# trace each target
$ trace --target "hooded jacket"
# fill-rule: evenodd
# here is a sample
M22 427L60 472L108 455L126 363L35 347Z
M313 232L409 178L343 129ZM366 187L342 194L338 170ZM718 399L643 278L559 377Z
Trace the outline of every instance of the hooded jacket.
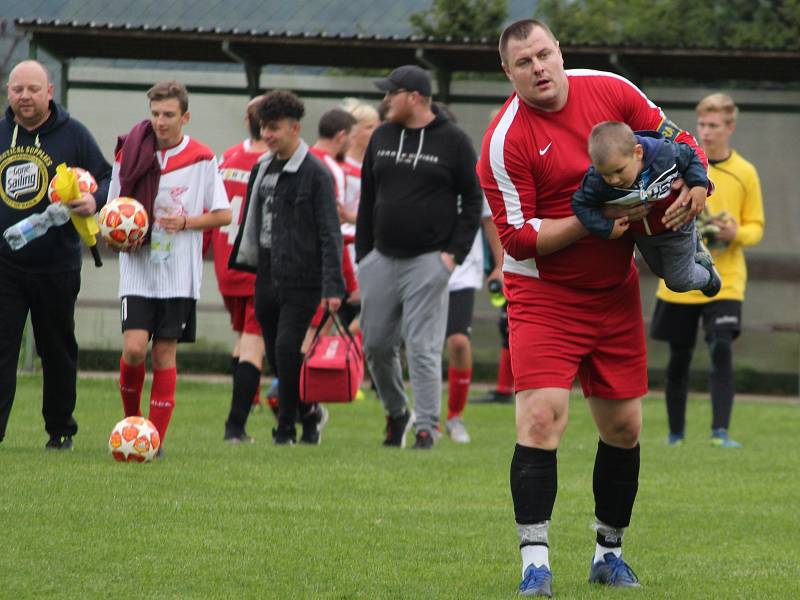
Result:
M682 177L689 188L697 186L708 187L709 182L705 167L691 146L683 143L676 143L662 137L657 132L640 131L635 134L637 144L641 144L643 148L643 168L631 188L619 188L608 185L594 167L590 167L572 198L573 211L585 228L591 233L605 239L609 237L613 229L614 221L603 216L601 210L606 203L626 205L653 202L657 203L643 221L631 223L631 229L635 234L654 235L666 230L661 218L675 196L670 188L675 180Z
M35 130L29 131L15 122L13 112L9 106L0 124L0 232L32 214L44 212L50 202L47 191L58 165L65 162L68 167L81 167L90 172L97 181L98 188L94 195L98 211L106 202L112 167L104 158L94 138L84 125L72 118L67 111L51 101L49 118ZM69 220L65 225L50 228L45 235L33 240L18 251L12 250L0 235L0 259L5 265L35 272L59 272L81 269L81 253L80 238Z
M433 106L435 119L423 128L409 129L392 122L385 123L375 130L368 145L362 169L361 195L356 226L356 260L360 260L375 247L384 255L406 259L433 251L445 251L454 255L456 263L461 264L469 252L479 225L482 206L482 195L475 172L476 158L471 142L463 131L447 119Z

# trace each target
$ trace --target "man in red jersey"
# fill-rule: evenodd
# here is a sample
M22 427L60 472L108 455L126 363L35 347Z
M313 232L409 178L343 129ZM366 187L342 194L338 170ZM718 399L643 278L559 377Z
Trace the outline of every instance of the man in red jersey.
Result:
M526 19L507 26L500 39L502 65L515 90L485 133L478 172L505 250L504 271L509 300L510 348L515 383L517 444L511 466L511 489L520 540L523 572L520 594L530 596L551 596L552 575L549 567L548 530L557 487L556 450L567 424L570 387L578 375L600 435L593 476L597 541L588 581L620 587L639 587L638 579L621 557L622 534L629 523L638 486L641 397L647 390L646 352L637 273L632 263L633 243L629 235L610 242L587 234L571 211L570 200L590 162L586 142L593 126L605 120L625 122L635 130L656 130L666 137L690 144L705 163L705 156L692 137L675 125L631 83L616 74L586 70L565 70L559 44L545 24ZM663 217L667 226L676 228L694 218L684 190ZM647 213L647 207L641 206L609 216L639 219Z
M224 439L231 443L252 442L245 429L253 399L259 397L260 382L264 352L262 332L254 311L255 274L228 268L228 260L241 223L243 203L251 170L258 160L267 150L266 143L261 139L258 109L263 96L258 96L248 103L246 111L249 138L223 152L219 168L231 206L232 216L231 225L212 230L215 270L219 289L231 318L232 327L236 335L232 356L233 387L231 406L225 426Z

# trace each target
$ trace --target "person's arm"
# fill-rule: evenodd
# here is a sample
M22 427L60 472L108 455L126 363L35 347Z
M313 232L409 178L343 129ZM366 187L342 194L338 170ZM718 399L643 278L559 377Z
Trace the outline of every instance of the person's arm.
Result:
M764 228L764 214L761 187L757 172L754 167L748 177L744 178L745 186L745 196L741 211L741 222L737 223L735 218L720 224L720 231L718 238L740 244L744 246L753 246L760 242L763 236Z
M591 233L603 239L609 239L614 229L615 220L604 217L602 211L605 201L601 195L599 177L590 169L584 176L581 184L572 196L572 208L574 213L583 226Z
M356 221L356 237L355 242L356 262L360 262L374 247L374 224L375 184L373 174L372 145L372 139L368 145L362 166L361 183L361 192Z
M559 219L543 219L536 217L536 187L534 175L522 148L506 135L502 144L492 143L494 132L488 132L484 139L478 171L482 188L491 207L494 221L504 249L514 260L523 260L558 251L588 234L575 215Z
M341 300L345 295L345 286L342 274L342 265L343 245L336 206L336 199L332 179L327 173L316 169L307 175L315 178L312 187L312 203L314 215L314 222L311 226L318 237L320 243L322 267L322 302L331 312L336 312L341 304Z
M674 142L682 142L687 144L694 150L702 164L706 167L708 163L706 155L694 137L688 131L683 129L669 119L663 111L653 103L635 86L630 82L622 78L616 77L614 79L624 120L633 130L655 130L665 138ZM684 224L694 220L699 212L692 206L688 188L681 179L676 181L672 189L678 193L678 197L667 209L661 220L670 229L677 230Z
M78 166L90 172L95 179L98 187L94 193L83 192L81 197L70 202L68 206L74 213L80 216L90 216L99 210L105 205L108 198L112 172L112 167L105 159L96 141L89 131L81 124L76 121L77 128L78 164L69 166Z
M445 249L446 253L451 254L456 264L461 264L469 252L474 241L480 222L483 203L483 197L475 170L477 160L469 138L462 132L455 181L457 191L461 199L461 205L449 243Z
M503 265L503 248L495 225L491 215L482 219L483 231L493 259L493 266L492 270L487 277L488 281L495 279L502 281L503 279L502 269Z

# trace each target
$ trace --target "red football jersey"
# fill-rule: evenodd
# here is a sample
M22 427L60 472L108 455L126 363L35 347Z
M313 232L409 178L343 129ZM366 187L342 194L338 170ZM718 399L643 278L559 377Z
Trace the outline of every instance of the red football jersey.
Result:
M486 132L477 171L505 249L504 272L531 277L579 288L605 288L622 284L632 268L633 241L629 234L612 241L589 235L559 251L541 257L536 252L536 240L542 219L557 219L572 216L571 199L590 163L587 146L588 137L594 125L604 121L626 122L634 130L658 130L667 137L690 144L705 163L705 155L690 134L677 129L647 97L629 81L612 73L580 69L566 71L569 83L568 101L561 110L554 112L542 111L528 106L515 94L509 98Z
M228 262L243 216L247 186L251 170L263 153L250 151L250 140L245 141L230 148L223 153L219 168L230 203L232 218L229 225L213 229L212 234L215 268L220 293L229 296L254 296L255 274L229 269Z

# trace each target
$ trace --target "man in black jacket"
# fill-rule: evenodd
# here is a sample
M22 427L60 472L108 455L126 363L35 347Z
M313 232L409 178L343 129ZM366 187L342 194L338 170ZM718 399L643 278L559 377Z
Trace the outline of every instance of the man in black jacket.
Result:
M248 184L247 207L230 259L230 267L256 272L255 301L256 314L263 331L270 367L280 380L278 426L272 431L275 444L294 444L296 439L295 424L299 409L302 426L301 443L317 444L328 414L320 404L299 405L299 380L302 361L301 346L305 333L320 302L331 312L337 311L345 292L341 271L342 242L332 178L324 165L309 152L309 147L300 137L300 120L304 114L304 104L292 92L276 90L265 95L258 110L262 137L269 149L252 170Z
M15 252L0 237L0 440L3 439L15 395L17 364L26 317L30 310L37 352L42 360L43 381L43 414L49 439L46 449L69 450L78 427L73 415L76 401L77 345L74 333L74 308L80 285L81 251L79 236L70 221L47 231ZM81 216L90 216L106 201L111 169L89 131L53 101L53 86L43 65L31 60L18 63L11 72L7 85L9 106L0 124L0 232L35 213L43 213L50 203L46 192L59 164L87 169L94 176L99 188L92 194L87 192L69 204L72 212Z
M475 171L476 155L466 134L445 118L431 102L431 83L428 74L419 67L408 65L397 68L375 85L386 94L387 120L372 136L363 162L361 197L357 220L356 249L362 304L362 323L367 360L378 392L388 413L385 446L402 446L411 421L403 385L399 354L401 342L405 341L410 376L415 402L416 434L415 449L432 449L438 419L442 385L441 352L445 336L449 277L456 264L460 264L469 251L479 226L482 198Z

